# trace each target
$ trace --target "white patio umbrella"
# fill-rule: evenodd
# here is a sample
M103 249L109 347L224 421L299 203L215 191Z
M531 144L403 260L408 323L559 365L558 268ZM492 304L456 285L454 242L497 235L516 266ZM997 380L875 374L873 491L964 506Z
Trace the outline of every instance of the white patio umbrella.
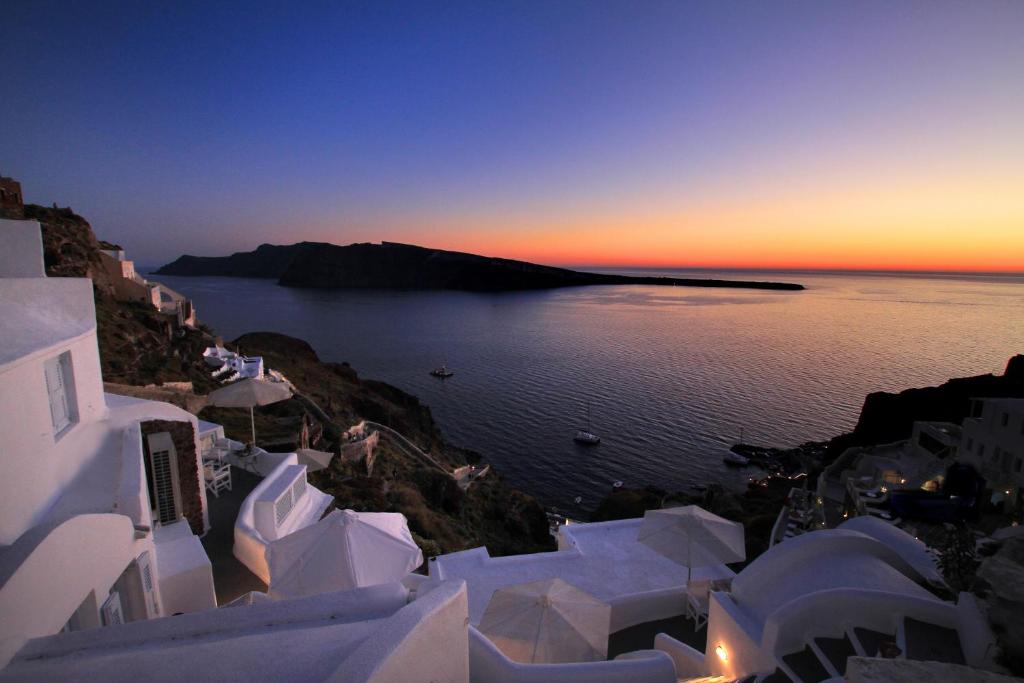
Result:
M478 627L506 656L515 661L525 663L554 663L600 661L606 660L610 625L611 607L561 579L555 578L501 588L493 593Z
M234 407L249 408L252 428L252 443L255 447L255 438L254 407L271 404L285 400L292 396L292 392L287 384L280 382L271 382L264 380L252 378L246 378L210 393L208 397L209 405L220 407Z
M423 555L410 534L404 515L397 513L372 513L335 510L316 524L287 535L269 544L266 553L270 577L269 593L274 599L297 597L398 581L404 578L423 563Z
M327 452L313 449L298 449L296 452L298 459L298 464L303 464L307 466L307 472L315 472L327 468L330 464L331 460L335 457L334 453Z
M742 561L746 558L745 549L744 530L742 524L725 519L694 505L681 507L647 511L638 534L638 541L687 568L687 581L689 582L693 568Z

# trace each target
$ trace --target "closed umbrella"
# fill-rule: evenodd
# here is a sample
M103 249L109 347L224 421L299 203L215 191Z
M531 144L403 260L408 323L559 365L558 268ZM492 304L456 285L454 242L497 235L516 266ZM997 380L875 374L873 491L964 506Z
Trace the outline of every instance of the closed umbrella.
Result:
M306 465L308 472L315 472L324 469L328 467L335 454L327 452L311 449L300 449L296 451L298 459L298 464Z
M682 507L647 511L638 534L638 541L687 568L689 581L693 568L743 561L746 557L745 550L744 530L742 524L728 520L713 514L698 506L691 505Z
M606 659L612 607L559 578L554 578L506 587L495 591L488 604L478 627L506 656L515 661L525 663L555 663L601 661Z
M269 594L276 598L297 597L399 581L423 563L423 557L410 532L404 515L397 513L372 513L335 510L317 523L272 542L267 546L266 555L270 576Z
M292 392L287 384L280 382L271 382L260 379L248 378L239 381L210 393L208 397L208 404L219 407L236 407L249 408L252 428L252 443L255 447L255 427L253 410L255 406L259 406L271 404L291 398Z

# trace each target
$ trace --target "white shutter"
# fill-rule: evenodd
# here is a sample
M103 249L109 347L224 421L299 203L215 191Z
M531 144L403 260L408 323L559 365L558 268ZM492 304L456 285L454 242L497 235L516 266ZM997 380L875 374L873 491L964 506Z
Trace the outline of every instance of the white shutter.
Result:
M166 524L174 521L178 518L174 497L174 479L172 469L172 462L169 450L155 451L151 456L152 468L154 478L155 506L159 523Z
M307 482L304 472L303 475L296 479L291 488L293 506L298 505L306 490Z
M124 622L119 592L112 591L101 607L101 613L103 621L103 625L107 626L125 623Z
M63 355L47 360L44 365L46 382L54 434L58 434L70 425L70 412L68 407L63 358Z
M137 563L141 579L144 594L150 618L160 617L160 610L155 589L154 582L152 565L149 551L144 551L137 559Z
M166 431L148 436L147 443L149 451L154 499L152 503L156 521L162 524L168 524L176 521L182 516L176 454L171 436Z
M280 527L292 509L292 493L289 487L274 503L275 518L276 526Z

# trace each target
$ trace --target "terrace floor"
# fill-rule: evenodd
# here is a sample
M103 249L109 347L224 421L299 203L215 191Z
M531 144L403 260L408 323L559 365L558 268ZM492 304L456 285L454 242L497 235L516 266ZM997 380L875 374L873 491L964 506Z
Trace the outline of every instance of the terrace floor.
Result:
M208 492L207 499L211 529L201 541L212 564L217 603L223 605L250 591L266 592L267 586L233 555L234 524L243 501L263 478L236 467L231 467L232 491L222 491L219 498Z
M608 647L608 659L611 660L621 654L638 650L653 649L655 637L660 633L664 633L702 652L706 651L706 626L698 631L694 629L694 621L682 616L678 616L665 619L647 622L615 632L609 636Z
M598 599L606 602L625 596L639 595L650 591L678 589L685 592L687 569L635 540L643 520L636 519L592 524L578 524L562 530L574 546L560 551L492 558L483 547L439 556L428 563L431 579L465 579L468 586L471 623L478 624L493 593L497 590L508 586L552 578L561 578ZM695 568L692 573L694 580L730 579L736 575L725 565Z

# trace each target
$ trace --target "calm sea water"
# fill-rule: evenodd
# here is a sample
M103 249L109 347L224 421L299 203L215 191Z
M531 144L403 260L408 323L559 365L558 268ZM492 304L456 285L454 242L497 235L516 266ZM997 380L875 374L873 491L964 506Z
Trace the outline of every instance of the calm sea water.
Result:
M641 286L588 287L524 293L484 294L453 292L324 291L282 288L268 280L157 277L195 300L200 317L228 340L247 331L278 331L308 340L324 360L350 362L362 376L382 379L419 396L432 410L448 440L481 451L513 484L570 513L591 510L617 479L629 486L652 484L671 489L709 482L737 484L747 475L726 469L721 458L742 432L746 441L780 446L826 438L853 427L866 393L937 384L951 377L1001 371L1011 354L1024 352L1024 277L956 277L871 274L699 272L699 276L796 281L809 287L804 293ZM587 404L603 444L588 449L571 441L575 430L585 424ZM445 362L457 374L445 382L428 376L428 370Z

